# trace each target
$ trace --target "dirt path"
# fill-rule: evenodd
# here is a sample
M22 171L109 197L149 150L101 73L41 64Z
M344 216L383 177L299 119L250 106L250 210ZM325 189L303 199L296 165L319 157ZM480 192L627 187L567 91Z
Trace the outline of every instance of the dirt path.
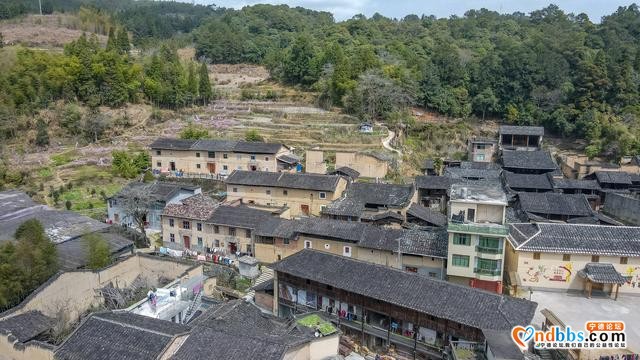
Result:
M388 130L388 135L386 138L382 139L382 144L384 148L393 152L397 153L400 157L401 158L402 157L402 153L401 151L394 148L390 145L391 141L395 138L395 132L389 129L385 126L381 126Z

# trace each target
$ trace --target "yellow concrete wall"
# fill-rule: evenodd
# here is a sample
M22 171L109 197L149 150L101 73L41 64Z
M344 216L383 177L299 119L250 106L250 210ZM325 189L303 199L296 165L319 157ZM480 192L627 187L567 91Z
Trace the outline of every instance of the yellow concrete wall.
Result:
M324 156L323 151L319 150L307 150L305 156L305 172L310 173L325 174L327 170L326 164L324 161Z
M256 204L266 206L286 206L290 208L290 217L296 217L305 216L301 209L302 204L309 206L310 214L319 216L323 206L325 206L334 200L340 197L347 186L347 182L344 178L340 178L337 186L335 192L324 192L326 195L325 199L320 199L320 191L282 188L261 186L248 186L227 184L227 201L233 201L241 199L245 203L249 203L253 201ZM288 195L283 195L286 189ZM270 194L266 193L270 190Z
M359 172L361 177L380 178L384 178L389 170L389 164L385 161L381 160L369 155L352 152L336 152L336 159L335 168L346 166L351 168Z
M9 341L8 336L4 335L0 335L0 360L53 360L54 354L52 350L43 346L39 346L33 342L25 344L23 348L14 347L14 343Z
M468 214L467 209L475 209L475 222L481 222L504 223L504 212L505 206L501 205L479 204L463 202L451 201L450 204L450 214L455 215L461 211L465 211L465 218Z
M187 173L210 174L207 163L215 163L215 174L224 173L229 174L234 170L238 169L245 170L251 170L250 165L255 165L259 171L269 171L273 172L277 171L277 162L276 158L278 155L288 153L287 148L283 147L277 154L251 154L228 152L215 152L215 158L208 158L208 151L176 150L160 150L162 155L157 155L156 150L150 150L152 161L152 168L155 170L168 170L170 162L176 162L176 170L182 170ZM251 155L255 155L255 160L251 160ZM161 167L157 166L157 162L161 162ZM223 158L226 153L227 159ZM200 163L200 168L196 167ZM199 158L196 153L200 154Z
M520 279L522 288L537 288L561 290L582 290L584 287L584 280L577 275L578 271L583 269L587 263L591 262L591 255L583 255L571 254L569 261L563 261L563 254L544 253L540 253L540 259L535 261L533 252L528 252L518 251L517 254L517 274ZM629 257L627 264L620 264L620 257L614 257L602 256L598 259L600 263L611 263L622 275L631 277L630 283L627 283L621 286L619 291L623 293L640 293L640 257ZM510 267L514 265L510 263Z

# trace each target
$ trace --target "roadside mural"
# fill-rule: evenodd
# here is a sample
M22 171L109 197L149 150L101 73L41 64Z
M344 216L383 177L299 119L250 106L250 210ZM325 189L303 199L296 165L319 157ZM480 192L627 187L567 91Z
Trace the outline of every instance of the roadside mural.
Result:
M640 288L640 267L635 266L628 266L626 270L622 275L627 279L626 283L621 286L623 286L627 285L633 288L637 288L636 287Z
M541 264L536 267L529 267L526 273L527 275L523 281L524 282L528 282L535 283L540 282L540 277L549 281L570 282L573 274L573 268L572 263L565 263L564 265L558 266L548 267Z

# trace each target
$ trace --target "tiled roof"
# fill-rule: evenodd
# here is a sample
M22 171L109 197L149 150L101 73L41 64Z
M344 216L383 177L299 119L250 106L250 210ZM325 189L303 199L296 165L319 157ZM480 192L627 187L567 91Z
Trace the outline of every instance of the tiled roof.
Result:
M76 238L56 244L58 262L61 268L65 270L74 270L85 266L88 262L89 253L85 241L83 237L76 237ZM105 240L109 247L110 253L113 255L133 249L133 242L125 236L120 234L113 228L102 231L95 232L96 235Z
M508 169L524 169L545 170L552 171L558 169L549 152L543 151L509 151L505 150L502 154L502 158L503 168Z
M492 354L494 359L499 360L524 360L525 356L520 349L514 342L511 337L511 331L500 331L483 329L483 334Z
M498 179L502 171L500 167L495 163L481 162L462 161L459 166L450 166L445 168L444 173L445 176L453 178L472 179L476 180L481 179L487 180Z
M416 176L415 181L416 187L419 189L429 189L434 190L439 189L444 190L448 190L452 184L457 182L457 179L453 179L448 177L442 176Z
M512 189L525 189L548 190L552 190L553 188L548 176L545 174L520 174L508 172L504 172L504 176L505 182L508 187Z
M550 223L539 223L535 224L525 223L510 224L510 234L508 238L511 243L517 250L535 252L543 252L577 254L586 254L608 256L640 256L640 227L574 224Z
M235 206L221 205L213 211L207 222L216 225L230 226L242 228L253 229L259 226L264 221L274 216L270 212L256 209L245 206Z
M211 216L218 205L218 202L203 194L198 194L182 200L178 203L171 203L166 205L163 211L162 215L165 216L194 219L199 220L206 220Z
M519 193L518 196L521 209L526 212L541 214L576 216L591 216L593 212L585 195L581 194L542 193Z
M291 165L296 164L297 164L300 162L300 158L291 154L282 154L284 155L277 156L277 160Z
M187 185L178 183L168 182L161 182L157 181L152 183L136 182L132 182L128 184L112 198L120 198L127 195L128 191L134 190L139 190L151 195L159 201L168 202L182 190L193 192L200 188L197 186Z
M436 226L445 226L447 223L447 216L438 211L434 210L421 205L413 203L407 211L407 214L432 224Z
M153 149L182 150L191 150L229 152L245 153L266 154L276 154L284 145L276 143L253 142L226 140L187 140L168 138L159 138L152 143L149 147Z
M415 255L443 258L447 258L448 238L446 230L435 230L431 231L415 230L385 229L377 236L364 236L358 243L358 247L382 250L397 253L399 248L401 253Z
M430 315L480 329L508 330L517 325L529 324L534 314L537 304L529 301L496 294L468 287L429 278L384 266L352 259L342 256L306 249L288 257L272 265L275 271L333 286L333 287Z
M349 216L361 216L366 207L375 207L398 208L407 206L411 201L414 191L413 185L403 185L372 183L352 183L343 195L343 197L327 205L323 211L323 214Z
M544 127L530 126L520 126L502 125L499 129L500 134L505 135L523 135L544 136Z
M628 173L624 172L616 171L598 171L594 173L596 178L599 183L622 184L631 185L632 183L631 177Z
M126 312L120 313L96 313L89 316L64 342L55 352L55 358L61 360L85 360L89 355L92 360L108 360L115 359L124 360L157 359L162 353L167 345L173 341L173 337L179 334L186 333L190 330L189 326Z
M578 273L581 277L586 278L595 283L612 284L623 284L628 280L620 274L611 263L587 263L584 269L580 270Z
M588 180L580 179L582 180L572 179L557 179L553 178L553 184L554 188L559 189L573 189L596 190L600 190L600 186L596 180Z
M299 173L293 174L284 172L280 173L256 171L248 171L234 170L226 180L226 184L237 185L258 186L312 190L334 192L337 186L340 176Z
M30 311L8 318L0 320L0 333L10 333L17 338L20 342L24 343L53 328L55 324L55 319L45 316L39 311Z
M334 174L343 175L347 176L353 180L357 179L360 175L361 174L357 171L351 168L346 166L343 166L336 169L332 172L329 174Z

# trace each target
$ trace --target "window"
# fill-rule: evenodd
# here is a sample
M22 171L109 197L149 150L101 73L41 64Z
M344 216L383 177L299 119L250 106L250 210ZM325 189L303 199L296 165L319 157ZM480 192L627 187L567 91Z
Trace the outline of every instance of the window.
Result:
M533 255L533 259L536 260L540 260L541 256L541 253L538 252L534 252Z
M197 227L196 225L197 231L202 231L202 223L197 223Z
M304 242L304 248L307 249L312 249L312 242L307 240L307 241Z
M469 261L470 257L465 255L454 255L456 254L452 255L452 266L463 267L469 267Z
M196 168L199 169L201 168L201 164L196 164Z
M200 152L196 152L196 157L199 158L200 156Z
M271 190L266 190L266 195L271 195Z
M190 222L188 221L183 221L182 226L185 229L190 229Z
M454 233L453 240L453 244L456 245L462 245L469 246L471 243L471 236L468 234L464 234Z
M238 188L236 187L235 186L232 190L232 192L238 193L236 192L238 192Z
M211 158L215 158L215 152L211 151L208 152L208 157Z
M499 264L498 260L494 260L488 259L477 258L477 266L478 270L485 270L494 271L498 269L499 268Z
M247 238L251 238L251 230L249 229L245 229L245 237Z
M288 190L283 190L283 195L286 196L288 195Z
M169 219L169 225L170 227L174 227L174 219Z
M228 232L229 236L236 236L236 229L233 227L229 227Z
M484 150L486 146L485 144L477 144L476 147L477 150Z
M596 263L599 262L599 256L595 255L594 254L591 258L591 262L592 262Z
M283 240L283 244L287 245L291 242L290 241L288 238L284 238Z
M265 161L269 161L269 157L265 157Z
M220 230L219 232L219 227L218 225L214 225L214 232L215 234L219 234Z
M156 150L156 155L161 155L161 150Z
M343 249L343 256L351 257L351 247L349 246L344 246Z
M162 163L159 161L156 163L157 167L162 167Z
M255 155L251 155L250 158L252 160L256 160L256 156Z
M215 248L220 247L220 240L214 240L214 246L217 247Z
M563 261L571 261L571 255L569 254L563 254Z
M627 264L628 262L628 257L621 257L620 260L620 264Z
M326 193L324 192L320 192L319 194L319 198L322 199L326 199Z
M227 153L223 153L223 158L226 159L228 158L228 154Z
M479 239L479 246L483 248L494 249L499 249L502 247L500 246L501 242L500 239L496 238L485 237L481 236Z
M223 165L223 170L228 170L228 165Z
M418 272L418 268L414 267L406 266L405 269L405 271L409 272L416 273Z
M175 242L175 234L171 233L169 234L170 242Z
M476 154L476 161L484 161L485 159L485 155L483 154Z
M198 237L197 240L198 246L203 246L203 239L202 237Z
M473 222L475 221L475 209L468 209L467 212L467 220Z

